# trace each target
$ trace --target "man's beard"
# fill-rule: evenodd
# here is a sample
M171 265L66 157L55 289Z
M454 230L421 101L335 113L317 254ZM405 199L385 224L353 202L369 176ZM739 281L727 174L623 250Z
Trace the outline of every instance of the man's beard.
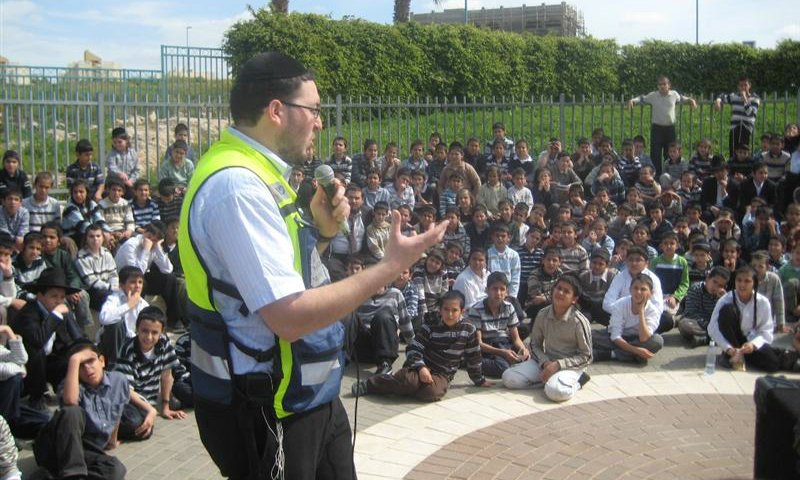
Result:
M288 164L298 166L309 160L313 157L313 153L308 149L303 149L299 148L295 145L293 145L288 142L283 142L276 150L276 151L282 160Z

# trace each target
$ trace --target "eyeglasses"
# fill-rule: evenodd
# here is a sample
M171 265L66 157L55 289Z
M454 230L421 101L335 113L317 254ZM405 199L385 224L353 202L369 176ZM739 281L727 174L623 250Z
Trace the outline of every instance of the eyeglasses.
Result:
M311 112L314 119L319 118L321 111L321 107L312 107L293 103L284 101L281 102L281 103L288 106L293 107L305 109Z

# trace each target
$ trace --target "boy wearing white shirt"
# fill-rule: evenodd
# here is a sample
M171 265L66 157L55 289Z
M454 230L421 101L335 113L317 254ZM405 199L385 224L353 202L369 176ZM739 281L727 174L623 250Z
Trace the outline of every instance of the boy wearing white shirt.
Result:
M660 280L655 273L647 268L648 258L644 248L633 246L628 249L625 261L626 268L621 270L614 278L605 295L602 306L604 311L611 313L611 305L616 301L630 294L630 289L633 277L640 273L647 275L653 281L653 297L650 301L659 312L660 320L656 333L663 333L672 329L675 323L672 315L664 311L664 303Z
M173 272L173 266L166 251L162 246L166 230L165 224L157 219L144 227L144 233L135 235L118 248L115 258L118 269L128 266L135 266L144 273L144 295L159 295L164 299L167 309L168 328L177 329L179 324L188 325L185 314L185 307L187 303L186 290L182 288Z
M468 261L468 267L463 270L457 277L453 285L452 289L458 291L464 295L466 308L469 308L486 297L486 286L489 273L486 268L486 251L479 248L471 250Z
M125 266L119 271L120 288L115 290L108 296L99 313L99 320L102 327L98 332L97 341L99 351L103 354L110 369L115 365L117 357L123 345L127 339L136 336L136 322L139 312L150 304L142 298L144 279L142 271L137 266Z
M743 266L734 272L734 290L723 295L717 303L708 326L708 334L721 350L721 364L743 372L746 365L768 372L777 371L780 367L780 351L772 347L774 324L769 300L757 292L757 273L751 266Z
M633 277L630 289L630 295L622 298L613 303L610 308L611 317L607 331L594 331L592 336L594 361L600 361L616 359L620 361L645 363L657 353L663 346L663 339L656 331L659 324L660 311L652 301L655 297L653 278L643 273L639 273Z

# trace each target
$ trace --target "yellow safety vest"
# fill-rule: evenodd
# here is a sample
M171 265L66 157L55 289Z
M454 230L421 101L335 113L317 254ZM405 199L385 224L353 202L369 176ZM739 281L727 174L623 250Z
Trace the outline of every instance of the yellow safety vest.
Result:
M190 212L195 195L207 180L216 173L226 168L245 168L260 178L277 203L293 245L294 268L303 278L307 289L326 283L327 279L315 247L315 231L311 225L304 221L295 207L296 194L275 166L274 162L226 130L221 137L200 160L187 190L181 212L178 240L180 258L184 270L189 301L188 312L191 323L192 348L191 353L193 391L196 395L207 401L225 405L231 404L236 393L230 350L231 345L260 362L274 362L271 376L274 412L279 419L295 413L307 410L328 402L338 395L344 364L343 342L344 336L342 324L338 322L291 343L277 337L275 347L267 350L256 350L243 345L230 335L224 320L215 307L212 290L242 301L241 313L246 317L250 314L235 286L211 277L195 247L196 239L191 237ZM263 322L256 314L251 316L254 321Z

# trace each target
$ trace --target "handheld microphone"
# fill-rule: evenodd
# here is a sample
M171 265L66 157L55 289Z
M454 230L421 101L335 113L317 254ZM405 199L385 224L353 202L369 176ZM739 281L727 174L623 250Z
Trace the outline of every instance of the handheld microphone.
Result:
M317 167L314 172L314 177L317 182L324 190L329 201L330 202L336 193L337 189L335 181L334 170L328 165L324 164ZM349 225L345 219L338 222L340 231L347 238L350 234L350 230Z

